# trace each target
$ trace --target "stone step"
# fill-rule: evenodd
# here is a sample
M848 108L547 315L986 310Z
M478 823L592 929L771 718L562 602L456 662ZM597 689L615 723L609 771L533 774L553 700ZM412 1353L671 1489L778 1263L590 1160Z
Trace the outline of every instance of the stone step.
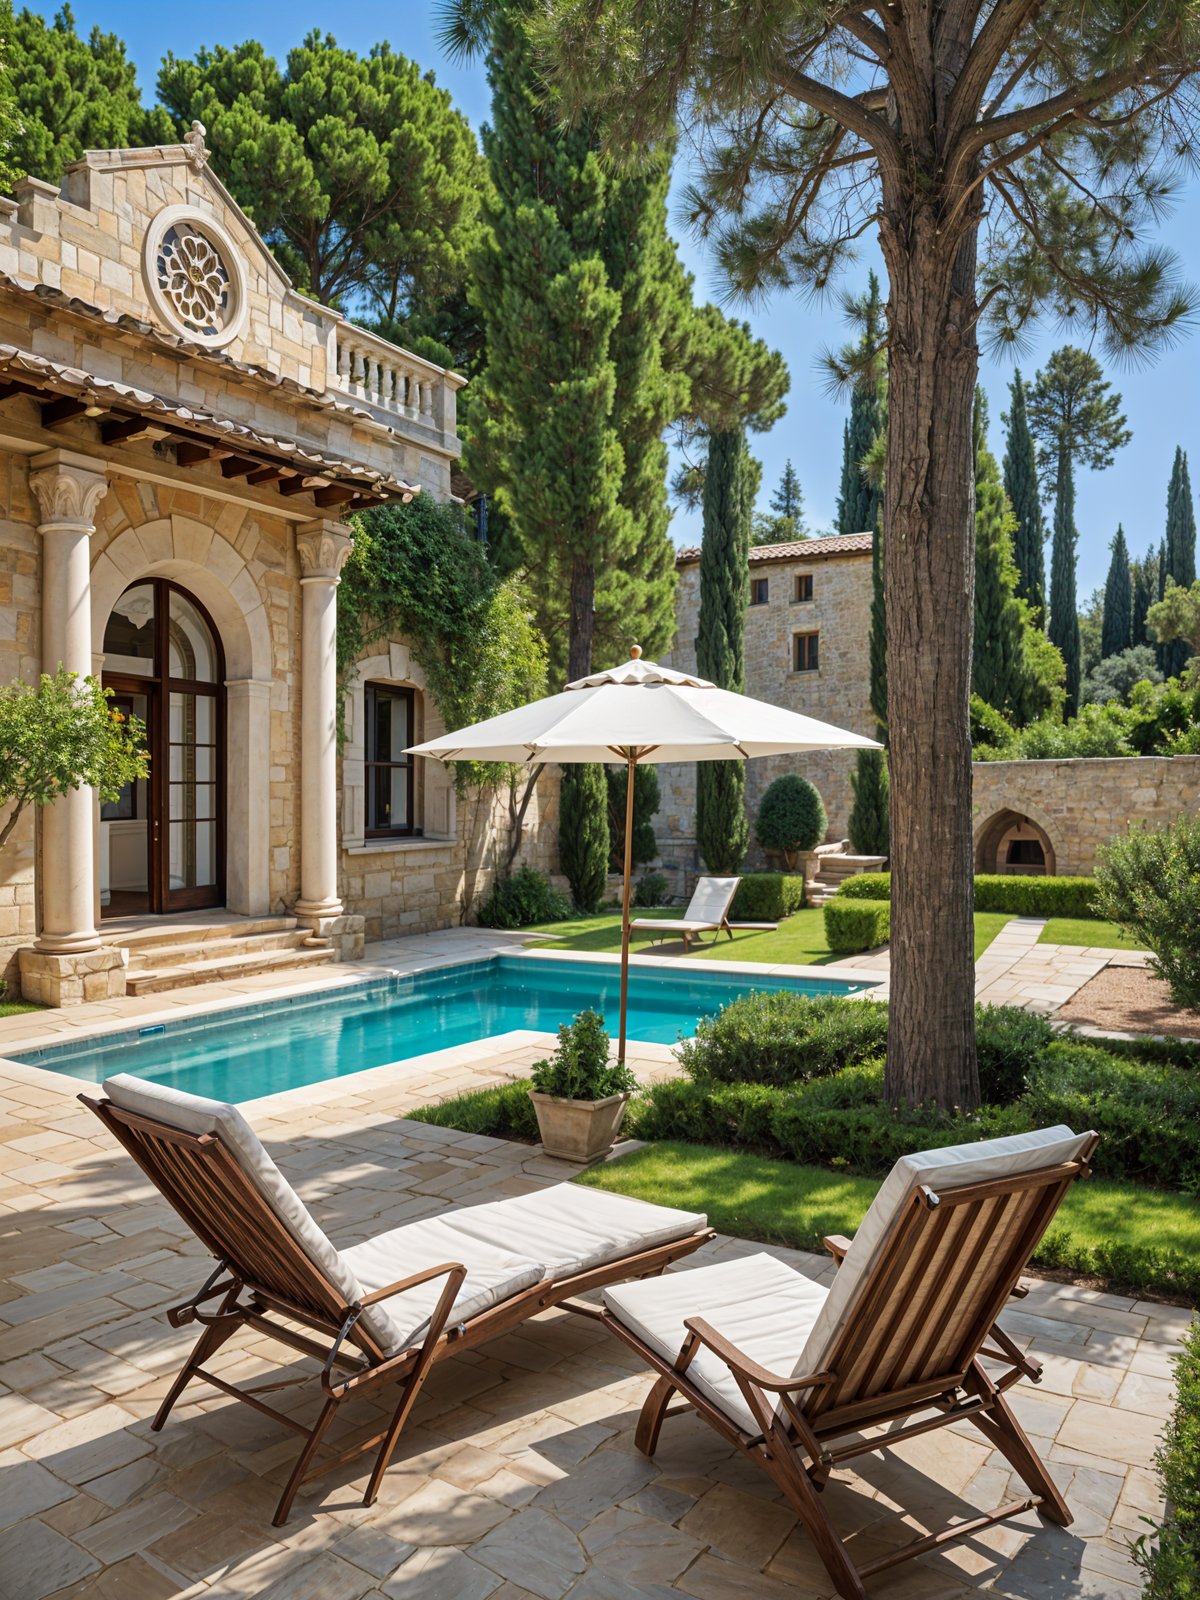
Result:
M134 995L157 993L189 986L267 973L283 972L324 964L334 959L336 953L330 945L272 951L253 951L246 954L130 971L127 978L127 993Z
M242 916L217 913L210 919L175 918L169 915L137 927L124 929L117 924L106 924L104 931L106 944L125 947L131 951L186 944L203 944L209 941L292 931L298 926L296 917L285 913Z
M258 952L303 948L310 937L308 929L294 926L289 929L166 944L155 943L151 945L134 944L129 946L129 972L133 973L151 967L158 969L166 966L216 960Z

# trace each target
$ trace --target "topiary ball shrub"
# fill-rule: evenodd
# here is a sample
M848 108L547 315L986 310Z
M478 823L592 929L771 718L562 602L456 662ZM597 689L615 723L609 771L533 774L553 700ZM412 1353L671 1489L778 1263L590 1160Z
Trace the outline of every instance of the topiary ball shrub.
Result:
M796 774L787 774L773 781L767 789L760 804L755 826L755 838L764 849L782 852L789 863L797 852L814 849L824 837L828 826L826 813L821 797L812 783Z
M832 1074L847 1066L881 1058L886 1045L887 1013L885 1005L869 1001L848 1002L836 996L806 996L787 990L745 995L698 1023L695 1036L681 1044L677 1054L684 1071L695 1080L786 1085Z
M526 864L507 878L498 879L479 909L479 924L486 927L512 929L535 924L565 920L571 916L572 910L568 901L554 886L546 875Z

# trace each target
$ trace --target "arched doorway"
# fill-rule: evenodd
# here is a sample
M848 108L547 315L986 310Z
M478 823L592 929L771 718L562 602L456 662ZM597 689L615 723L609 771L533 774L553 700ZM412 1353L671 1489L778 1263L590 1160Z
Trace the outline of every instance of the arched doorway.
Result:
M101 807L101 910L107 916L189 910L225 903L225 668L219 635L207 611L191 593L169 580L153 577L130 586L116 601L105 627L103 683L113 691L114 708L143 722L151 761L148 778L124 791L117 801Z
M1034 875L1054 875L1056 870L1055 850L1046 832L1027 816L1006 809L995 814L979 833L976 848L976 871L985 874Z

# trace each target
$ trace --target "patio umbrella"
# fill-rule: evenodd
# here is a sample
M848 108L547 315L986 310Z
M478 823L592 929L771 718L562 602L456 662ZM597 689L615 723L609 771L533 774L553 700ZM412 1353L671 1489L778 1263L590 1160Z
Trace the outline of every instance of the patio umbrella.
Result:
M560 693L410 748L407 753L447 761L596 763L625 762L627 773L618 1059L625 1060L630 921L634 775L638 763L732 760L834 748L881 748L875 741L774 705L722 689L700 677L642 660L640 647L634 645L630 660L618 667L573 681Z

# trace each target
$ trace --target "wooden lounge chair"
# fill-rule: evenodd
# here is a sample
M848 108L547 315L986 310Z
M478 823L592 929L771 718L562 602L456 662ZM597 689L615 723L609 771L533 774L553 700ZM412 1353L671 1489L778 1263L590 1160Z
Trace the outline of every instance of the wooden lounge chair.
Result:
M195 1377L265 1413L302 1436L304 1443L275 1511L274 1526L284 1524L300 1485L368 1451L377 1453L363 1503L373 1504L394 1447L432 1366L577 1295L627 1277L658 1273L714 1236L703 1217L567 1184L420 1219L342 1251L334 1249L236 1108L122 1074L104 1083L105 1100L78 1097L100 1118L218 1262L196 1294L167 1314L173 1328L197 1322L204 1330L151 1424L158 1431L187 1384ZM323 1404L310 1425L262 1401L263 1387L240 1390L207 1368L215 1352L242 1327L264 1333L319 1363ZM344 1402L398 1384L397 1403L386 1427L338 1452L320 1454L323 1436Z
M659 939L683 938L685 956L689 953L690 939L710 931L716 939L723 930L732 941L733 933L728 920L728 914L740 882L740 877L700 877L682 919L642 918L631 920L629 929L644 932L651 932Z
M1023 1294L1017 1280L1071 1183L1086 1173L1097 1136L1061 1128L917 1154L896 1163L852 1242L837 1237L824 1241L840 1265L829 1291L765 1253L604 1291L603 1322L660 1374L641 1412L635 1442L652 1456L669 1402L676 1391L735 1447L766 1470L802 1520L841 1597L864 1600L866 1577L1032 1508L1064 1526L1072 1515L1003 1396L1021 1376L1037 1383L1041 1371L996 1324L1008 1297ZM1032 1493L856 1567L819 1494L833 1469L848 1459L966 1419L1008 1460ZM881 1424L887 1432L858 1437Z

